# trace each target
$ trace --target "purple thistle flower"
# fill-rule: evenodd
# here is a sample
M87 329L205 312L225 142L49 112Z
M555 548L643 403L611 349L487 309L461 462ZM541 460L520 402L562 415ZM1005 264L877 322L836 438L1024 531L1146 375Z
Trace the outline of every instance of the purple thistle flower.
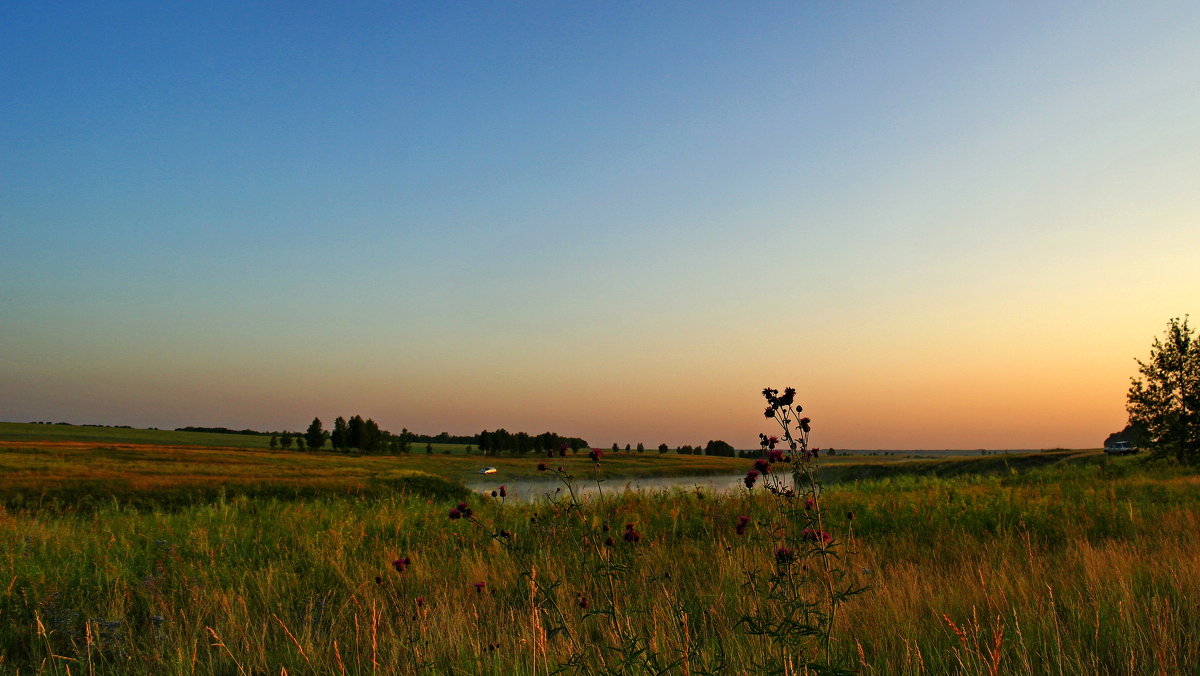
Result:
M815 542L828 543L832 541L832 535L826 531L807 528L802 531L801 535L802 539Z
M747 488L753 488L757 480L760 473L756 470L750 470L745 476L743 480Z
M738 523L735 530L738 535L744 535L747 528L751 521L750 517L742 515L738 517Z
M791 564L794 560L794 552L790 549L786 547L779 547L775 553L775 557L778 564L782 566Z

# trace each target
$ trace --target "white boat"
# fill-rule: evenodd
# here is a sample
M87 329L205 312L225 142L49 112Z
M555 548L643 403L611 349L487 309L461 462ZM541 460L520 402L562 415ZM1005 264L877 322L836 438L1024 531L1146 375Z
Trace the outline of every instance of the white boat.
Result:
M498 472L497 468L493 467L486 467L478 471L481 474L494 474Z

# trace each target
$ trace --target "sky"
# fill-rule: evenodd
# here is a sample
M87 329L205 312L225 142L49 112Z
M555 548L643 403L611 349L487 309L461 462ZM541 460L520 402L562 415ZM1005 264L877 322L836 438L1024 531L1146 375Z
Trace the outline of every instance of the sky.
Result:
M795 386L821 448L1093 448L1124 425L1128 381L1170 318L1200 311L1200 4L1192 2L334 3L14 2L0 6L0 420L303 430L312 419L360 414L393 431L465 434L497 428L584 436L592 445L727 442L750 448L769 427L759 390Z

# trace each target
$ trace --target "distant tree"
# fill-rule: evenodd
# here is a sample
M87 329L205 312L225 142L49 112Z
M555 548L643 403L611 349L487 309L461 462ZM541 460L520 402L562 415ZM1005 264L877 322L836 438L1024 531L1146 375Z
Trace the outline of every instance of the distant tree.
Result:
M356 449L362 449L362 445L365 422L361 416L356 414L347 421L347 432L346 447Z
M1184 464L1200 464L1200 343L1184 316L1183 321L1173 317L1169 322L1164 340L1155 339L1148 362L1137 361L1141 378L1131 378L1127 404L1130 424L1145 427L1147 448L1157 456L1173 458Z
M661 454L667 453L670 449L666 443L661 443L658 448L658 452Z
M628 442L625 446L625 451L628 452L631 450L631 446Z
M271 450L277 449L279 445L279 440L276 434L272 433L269 444Z
M612 445L611 450L613 453L619 452L619 447L618 445L615 441Z
M327 436L324 430L320 419L315 417L304 435L304 440L309 450L319 450L325 443Z
M335 421L334 428L331 434L331 443L333 448L340 451L345 450L348 444L348 426L347 422L343 417L339 416Z
M637 444L636 451L639 453L643 453L645 449L644 444L640 442Z
M280 442L282 449L287 450L291 448L293 444L293 435L289 432L284 431L281 436Z
M406 427L402 429L399 439L399 451L402 453L410 453L410 434Z
M473 445L468 444L465 449L466 454L467 453L471 453L473 449Z
M426 446L426 453L428 454L432 454L433 452L433 448L432 443L427 443Z
M721 440L710 440L705 447L706 454L710 456L735 457L737 454L734 448L726 442Z

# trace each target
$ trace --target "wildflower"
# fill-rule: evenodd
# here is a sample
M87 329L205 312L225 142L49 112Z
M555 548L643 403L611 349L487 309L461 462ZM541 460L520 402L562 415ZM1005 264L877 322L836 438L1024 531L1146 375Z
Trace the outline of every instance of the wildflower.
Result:
M498 492L494 490L492 491L491 492L491 497L495 498L498 497Z
M502 498L506 497L507 493L506 492L506 488L503 484L499 488L498 493L499 491L499 496Z
M799 420L798 428L807 433L811 431L811 419L807 417L804 417Z
M846 515L848 520L854 520L856 514L852 511L848 511Z
M744 535L746 529L750 523L751 520L749 516L738 516L738 523L735 530L738 535Z
M565 457L567 453L568 447L566 444L562 444L559 449L559 453L560 457Z
M771 450L768 455L768 461L772 463L784 461L784 455L782 450Z
M794 388L789 387L784 390L784 394L778 397L775 402L779 407L785 407L789 406L793 403L796 392Z
M633 523L628 523L623 537L626 542L632 543L636 543L640 542L641 536L635 529Z
M555 453L552 449L547 451L547 458L551 458L555 457Z
M615 543L612 537L610 536L605 539L604 544L607 547L612 547L616 544Z
M769 443L767 435L763 434L764 433L759 433L760 445L765 448Z
M745 476L743 480L747 488L752 488L755 484L760 473L756 470L750 470Z
M457 505L457 509L463 517L468 517L472 516L473 512L469 506L465 502L461 502Z
M474 587L477 593L482 593L482 591L486 586L484 582L475 582L472 586Z
M544 463L540 463L536 466L538 471L543 471L543 472L547 470L547 465Z
M404 572L405 568L412 564L408 557L402 557L394 560L392 563L393 566L397 572Z
M589 458L595 463L599 463L602 456L602 452L598 449L592 449L589 453Z
M803 539L815 542L827 543L832 541L832 535L826 531L807 528L802 531L801 536Z
M764 475L770 473L770 465L768 461L763 459L757 459L754 464L754 467L759 473Z
M779 565L784 566L793 562L795 558L793 550L786 547L779 547L775 553L776 560Z
M457 508L453 508L449 510L448 515L449 519L456 520L462 518L462 513Z
M581 609L586 610L589 608L589 602L586 596L579 596L578 604Z
M806 498L804 506L804 510L809 510L813 509L816 505L815 501L811 498Z
M375 578L375 583L378 585L382 585L383 581L383 577L377 576Z
M780 440L777 436L768 436L767 439L767 444L770 449L775 449L776 445L778 444Z
M424 602L424 597L422 596L418 596L415 601L417 606L419 607L423 606Z
M775 409L772 407L767 407L764 412L765 418L775 418Z

